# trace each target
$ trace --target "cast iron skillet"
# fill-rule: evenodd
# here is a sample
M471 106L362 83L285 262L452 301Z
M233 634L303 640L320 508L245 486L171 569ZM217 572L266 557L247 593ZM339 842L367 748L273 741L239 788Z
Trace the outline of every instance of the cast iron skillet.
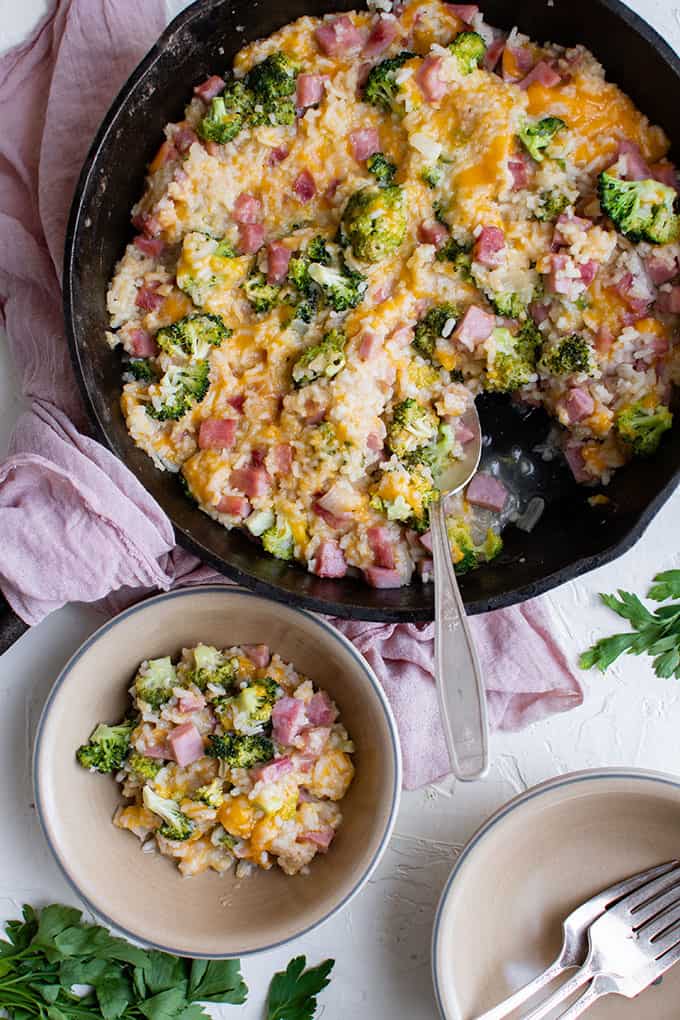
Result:
M165 122L180 119L193 85L229 66L236 51L247 41L267 35L299 15L316 15L357 6L346 0L200 0L175 19L125 85L110 110L92 146L78 184L68 228L63 278L66 326L81 387L100 439L121 457L172 519L178 542L233 579L274 598L339 616L388 621L418 621L432 618L432 586L418 583L395 591L376 591L355 579L323 580L271 558L238 532L228 532L192 505L184 496L175 476L159 472L128 436L120 410L120 353L110 351L103 339L107 322L104 296L116 262L132 234L128 212L141 193L146 167L158 146ZM546 513L530 536L513 527L506 529L504 554L495 562L461 579L461 588L468 612L475 613L512 604L540 593L618 556L636 541L675 486L680 470L680 428L675 428L654 460L634 463L617 474L607 493L612 501L607 508L592 509L586 501L593 491L577 487L564 467L554 462L540 469L536 490L547 499ZM519 17L521 30L539 40L586 44L603 61L610 79L618 83L647 115L670 133L676 152L680 152L680 122L676 114L680 87L680 60L656 32L617 0L553 0L524 0L520 8L509 0L487 0L483 7L488 22L509 30ZM522 417L505 397L480 401L484 427L493 438L494 450L503 454L518 444L528 450L547 433L547 420L542 411Z

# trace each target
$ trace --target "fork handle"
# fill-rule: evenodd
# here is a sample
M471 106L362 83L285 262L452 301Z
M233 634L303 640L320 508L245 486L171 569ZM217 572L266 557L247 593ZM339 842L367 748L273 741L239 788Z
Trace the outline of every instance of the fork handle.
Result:
M559 1020L574 1020L579 1017L598 999L606 995L614 993L616 990L612 985L611 980L605 975L597 975L579 998L565 1011L560 1015Z
M549 967L527 984L522 987L501 1003L477 1017L477 1020L502 1020L538 993L542 989L553 981L563 972L571 967L563 963L561 958L557 958Z
M588 960L576 973L565 982L550 996L525 1017L524 1020L542 1020L546 1017L558 1006L592 979L593 973L591 964Z

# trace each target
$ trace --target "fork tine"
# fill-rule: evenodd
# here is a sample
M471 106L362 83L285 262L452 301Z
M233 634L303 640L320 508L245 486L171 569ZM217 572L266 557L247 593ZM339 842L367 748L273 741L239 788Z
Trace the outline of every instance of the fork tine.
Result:
M670 910L654 921L650 928L656 929L653 935L648 936L647 929L643 929L644 937L649 938L650 948L653 952L655 957L658 958L680 941L680 901Z
M634 892L644 885L678 867L680 863L679 859L674 859L636 874L613 885L601 893L597 899L601 898L607 906L612 905L629 894Z
M657 978L663 974L680 960L680 933L677 933L677 940L671 949L666 951L656 962L658 969L656 975Z
M640 914L636 912L633 916L634 923L633 928L639 938L651 942L655 936L663 932L672 922L673 908L680 909L680 884L648 904L646 908L649 912L646 920L638 922Z
M680 866L676 866L657 879L644 885L609 908L610 912L627 923L644 922L646 915L644 907L675 884L680 881ZM634 913L642 907L639 917L633 918Z

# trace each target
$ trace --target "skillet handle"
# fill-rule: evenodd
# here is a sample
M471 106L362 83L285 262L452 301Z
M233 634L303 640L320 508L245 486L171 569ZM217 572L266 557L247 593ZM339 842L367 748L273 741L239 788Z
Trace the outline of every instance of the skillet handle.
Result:
M7 651L28 629L28 626L11 608L0 591L0 655Z

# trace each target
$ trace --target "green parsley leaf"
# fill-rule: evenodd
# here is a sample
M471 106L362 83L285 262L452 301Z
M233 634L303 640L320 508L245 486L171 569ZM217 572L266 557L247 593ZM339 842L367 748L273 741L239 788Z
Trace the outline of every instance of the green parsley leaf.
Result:
M190 1001L217 1002L240 1004L246 1001L248 989L240 974L240 960L227 960L203 961L194 960L191 967L188 997Z
M285 971L276 973L271 981L267 1003L266 1020L313 1020L317 1005L316 995L328 985L335 961L328 959L315 968L306 969L306 956L300 956L291 960Z
M649 598L655 601L664 601L668 599L680 599L680 570L671 570L658 574L654 578L655 583L649 593Z

